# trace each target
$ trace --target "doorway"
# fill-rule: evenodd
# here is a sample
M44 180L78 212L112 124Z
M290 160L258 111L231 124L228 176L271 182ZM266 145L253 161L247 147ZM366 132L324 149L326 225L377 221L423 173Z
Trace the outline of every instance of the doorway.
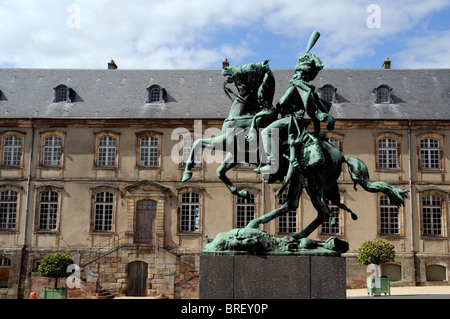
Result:
M136 218L136 229L134 241L135 243L146 244L152 244L154 236L155 228L156 202L151 200L142 200L137 203Z
M148 268L148 264L140 261L136 261L128 264L127 290L127 295L129 296L142 297L147 296L147 290Z

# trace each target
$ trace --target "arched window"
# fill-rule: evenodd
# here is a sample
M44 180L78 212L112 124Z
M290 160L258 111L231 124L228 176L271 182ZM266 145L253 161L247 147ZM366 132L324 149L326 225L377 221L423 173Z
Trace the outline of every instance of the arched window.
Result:
M388 104L394 103L393 99L392 98L392 88L386 85L381 85L373 90L374 98L374 103L390 103Z
M163 96L164 90L158 85L153 85L147 89L148 91L148 98L146 102L147 103L163 103L165 102Z
M332 103L338 103L336 96L336 88L331 85L328 84L319 89L319 94L321 99L325 100Z
M23 152L24 134L11 132L4 134L2 141L2 166L19 167L22 165L23 156Z
M65 102L71 103L74 97L74 91L65 85L60 85L55 88L54 87L55 93L54 99L53 101L54 103Z
M430 138L420 140L420 164L421 169L440 169L440 149L439 140Z

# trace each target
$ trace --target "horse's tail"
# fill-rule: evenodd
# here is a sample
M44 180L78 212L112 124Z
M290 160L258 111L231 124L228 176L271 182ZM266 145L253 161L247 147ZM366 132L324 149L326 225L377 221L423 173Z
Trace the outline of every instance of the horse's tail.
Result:
M404 200L407 198L408 190L403 190L395 187L387 183L383 182L374 182L370 181L368 170L367 166L359 159L354 157L344 156L345 161L348 166L348 170L352 180L353 179L355 191L356 189L356 183L362 186L364 190L374 193L381 192L388 196L391 203L399 207L404 205Z

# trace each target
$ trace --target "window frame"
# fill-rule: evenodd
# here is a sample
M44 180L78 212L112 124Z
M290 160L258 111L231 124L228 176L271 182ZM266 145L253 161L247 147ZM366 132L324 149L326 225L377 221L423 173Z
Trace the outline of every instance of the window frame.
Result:
M204 196L204 189L188 186L190 187L184 187L178 190L178 217L177 219L178 221L177 231L178 235L201 235L203 232L203 218ZM183 205L189 206L198 206L197 221L198 229L190 230L185 230L182 228L183 224ZM190 203L183 202L183 196L187 194L198 194L198 203L192 202L188 202Z
M40 139L40 152L39 167L46 169L60 169L64 167L64 161L65 139L66 133L58 131L47 131L45 132L41 132ZM56 148L58 145L45 145L46 140L50 138L54 138L55 137L61 139L60 151L59 158L59 163L55 165L46 165L45 160L46 147Z
M15 210L14 215L14 227L9 227L1 228L1 224L0 227L0 232L9 232L13 231L13 232L18 230L19 220L21 192L22 189L17 187L6 185L2 185L4 186L0 186L0 205L4 202L8 204L9 203L10 204L14 202L8 200L4 201L2 201L2 194L5 192L12 192L16 193ZM9 204L8 206L8 211L5 213L8 215L7 221L10 217L9 216L11 214L9 210Z
M378 134L375 139L375 163L376 171L381 172L385 172L389 173L402 171L402 156L401 147L402 135L394 133L388 132L383 132L385 133ZM392 150L390 151L395 150L396 154L396 167L388 168L390 167L380 167L381 163L380 158L380 149ZM379 142L383 140L392 140L396 142L395 148L391 147L392 148L381 148ZM389 159L389 154L387 154L387 162Z
M282 235L286 235L295 234L299 232L299 223L298 208L290 211L285 214L278 217L277 222L277 234ZM285 204L287 200L287 193L284 193L279 196L275 196L275 201L278 205L278 208ZM282 226L283 223L288 226ZM288 231L292 229L294 231ZM286 231L283 229L286 228ZM291 225L295 224L295 226Z
M1 150L0 148L1 154L0 152L1 160L0 167L2 168L19 169L23 169L24 155L24 145L25 141L26 133L25 133L18 131L9 131L1 133ZM10 163L5 163L5 149L9 147L9 146L5 145L6 139L11 138L13 137L22 139L21 140L20 150L19 163L15 166L14 163L8 164ZM12 146L16 146L18 145L14 145Z
M38 233L59 233L60 216L62 199L62 187L56 186L45 186L37 189L36 195L36 215L35 228ZM43 212L43 204L45 203L56 205L56 210L55 215L56 213L54 224L54 228L49 228L50 224L48 224L49 220L49 215L45 219L47 222L44 224L41 223L41 216ZM42 193L57 193L57 201L42 201Z
M433 239L434 238L447 238L447 212L448 208L447 205L448 201L448 197L447 193L437 190L427 190L429 191L420 192L419 198L420 216L421 234L421 238ZM425 234L426 224L424 210L426 208L434 209L439 207L440 211L440 215L439 234L434 233L432 234ZM439 205L424 205L424 197L438 197L440 202ZM433 232L437 229L433 227ZM436 225L433 221L432 226ZM430 217L433 219L433 216ZM433 214L433 212L430 213Z
M374 94L374 98L373 102L376 104L393 104L395 103L392 97L392 94L393 88L389 87L388 85L382 84L373 90L372 93ZM387 90L387 97L386 95L387 100L385 101L380 101L380 94L381 90Z
M435 133L425 133L417 136L417 150L418 170L422 172L441 172L445 171L444 149L444 145L443 141L444 139L443 135ZM424 140L437 140L439 144L438 150L439 152L438 160L439 164L439 168L422 167L423 164L421 155L422 151L421 142Z
M185 169L186 165L185 158L185 150L188 147L185 145L186 141L190 140L189 152L186 153L188 154L186 157L190 156L190 151L192 148L193 143L198 139L202 138L200 137L202 136L195 132L191 132L180 135L179 142L181 146L180 149L180 161L181 159L179 166L180 169ZM204 153L203 148L200 148L197 154L194 155L194 164L193 169L202 169L204 166L204 162L203 157ZM195 157L200 157L200 159L199 159Z
M105 186L102 186L91 189L91 223L90 232L93 234L113 234L116 232L117 204L118 189ZM107 219L102 220L102 228L97 228L97 205L102 206L102 217L105 218L105 206L111 206L111 222L109 231L105 226L105 220ZM97 196L102 193L104 194L108 193L112 195L112 202L97 202Z
M337 88L329 84L327 84L319 88L319 97L322 99L331 103L336 104L338 103L338 101L336 97L337 93ZM331 90L331 99L329 100L325 98L325 91L327 90Z
M162 133L151 131L145 131L136 133L136 166L140 169L157 169L161 168L162 140ZM143 147L147 148L156 148L157 152L156 161L157 165L144 165L141 160L142 150ZM154 138L158 140L158 145L156 146L149 145L149 146L144 145L144 146L141 145L141 140L145 138ZM150 154L149 157L150 159Z
M379 230L378 232L380 236L387 237L396 237L403 236L404 232L403 221L403 208L397 206L391 203L389 197L383 194L379 194L377 198L378 202L377 201L378 210ZM394 219L394 223L396 223L397 231L396 233L390 231L392 227L390 226L393 224L392 219ZM388 225L386 228L382 226L387 223ZM388 216L384 218L383 214L387 214ZM384 219L387 219L387 222L384 222ZM393 214L398 216L394 217L393 218ZM388 231L384 231L387 227ZM386 209L388 211L382 211ZM395 218L397 219L395 222Z
M72 102L74 95L74 91L66 85L62 84L61 84L54 88L54 96L53 103L72 103ZM64 91L62 94L59 92ZM64 93L65 97L62 96Z
M120 140L120 133L113 132L109 131L104 131L106 132L101 132L95 133L95 142L94 163L94 167L98 169L117 169L119 166L119 162ZM99 156L101 155L100 151L101 147L112 148L112 146L108 145L99 145L100 141L104 138L112 138L116 140L116 145L114 146L115 150L114 163L113 165L100 165L100 161Z
M159 85L153 85L148 88L147 89L147 98L146 103L149 104L163 104L165 103L164 96L164 89ZM152 93L154 92L158 92L156 94Z
M248 222L244 225L242 224L238 221L239 215L239 206L245 207L246 214L247 213L247 209L251 206L253 206L253 219L258 217L258 212L259 212L258 208L259 198L259 194L256 190L251 190L247 187L247 191L249 192L250 196L253 196L253 203L240 203L237 201L247 201L247 199L240 197L236 195L233 195L234 210L234 214L233 223L236 226L233 228L242 228L246 226L252 219L247 216L247 215L245 217L245 221Z

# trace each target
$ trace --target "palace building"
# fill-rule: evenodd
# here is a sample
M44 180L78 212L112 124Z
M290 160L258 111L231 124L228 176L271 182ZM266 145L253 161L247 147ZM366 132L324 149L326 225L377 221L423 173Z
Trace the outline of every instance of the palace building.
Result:
M69 298L96 298L101 289L115 296L157 296L162 294L170 298L198 298L199 254L205 245L205 239L234 228L243 227L252 219L276 208L286 200L285 195L278 198L274 193L281 184L267 184L251 165L242 164L227 173L235 185L248 189L251 194L250 199L241 199L231 194L215 173L221 161L207 161L201 153L197 154L193 177L186 183L181 182L185 161L193 140L220 129L232 103L223 91L221 70L121 70L112 62L103 70L59 69L0 69L0 299L28 298L32 291L42 298L42 287L52 285L54 280L38 276L37 268L41 259L52 252L67 252L81 269L81 281L69 291ZM364 241L382 237L395 244L396 261L382 266L382 274L390 276L392 285L420 285L447 284L450 273L450 261L448 225L450 182L450 69L392 69L387 60L380 69L323 69L313 82L321 97L332 102L331 114L336 118L335 130L327 133L333 144L344 154L362 159L368 167L372 181L384 181L411 192L403 207L392 206L385 195L365 192L360 186L356 192L345 165L339 181L342 202L356 213L360 219L353 221L348 213L332 207L338 225L325 223L309 237L321 241L334 235L348 242L351 249L346 254L348 288L366 284L367 268L356 264L357 250ZM264 231L281 236L298 233L317 216L307 193L302 193L300 208L261 227ZM289 85L294 69L275 69L276 87L274 105Z

